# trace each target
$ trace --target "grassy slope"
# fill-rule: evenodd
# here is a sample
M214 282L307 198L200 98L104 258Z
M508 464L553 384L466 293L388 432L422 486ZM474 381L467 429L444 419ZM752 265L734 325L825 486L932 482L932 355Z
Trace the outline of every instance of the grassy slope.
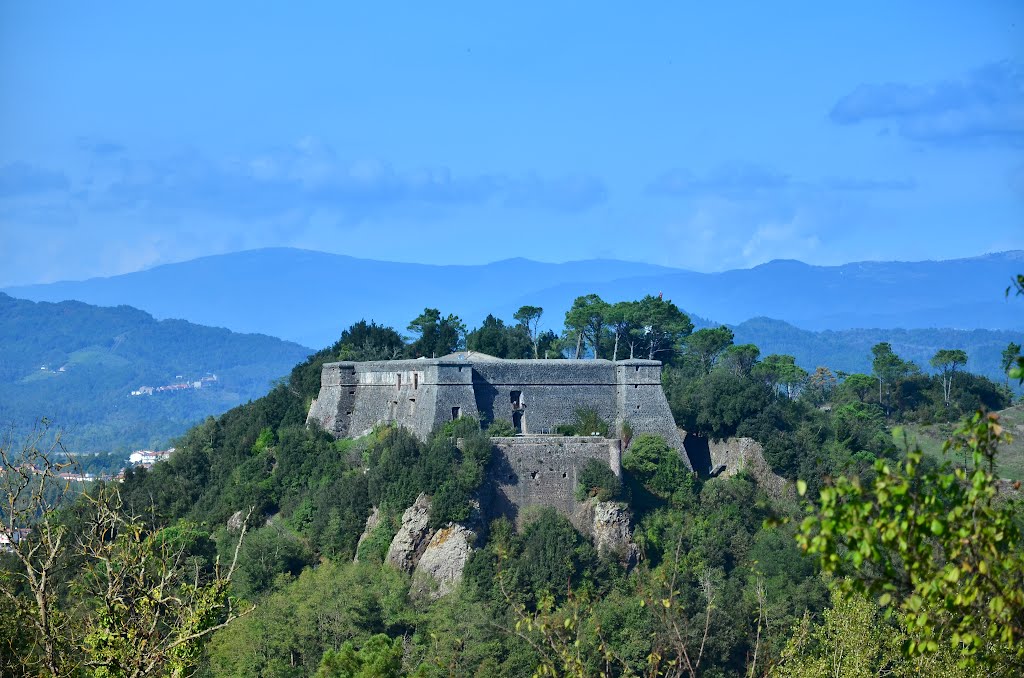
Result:
M1013 438L1011 443L1003 447L1000 457L999 473L1000 477L1012 480L1024 480L1024 405L1017 405L1000 412L1002 423ZM943 444L956 428L956 424L937 424L926 426L906 426L905 429L910 439L918 443L926 455L940 462L948 458L943 452Z

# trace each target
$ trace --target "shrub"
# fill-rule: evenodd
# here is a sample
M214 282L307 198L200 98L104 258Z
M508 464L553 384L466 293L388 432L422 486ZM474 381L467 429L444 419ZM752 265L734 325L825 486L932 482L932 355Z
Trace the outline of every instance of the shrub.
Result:
M463 416L445 423L437 434L438 435L447 438L463 438L474 432L479 431L481 427L480 420L472 416Z
M581 501L589 497L594 497L601 501L608 501L619 496L621 489L621 482L608 465L596 459L588 459L580 473L576 493L577 499Z
M603 437L609 437L610 425L604 420L600 416L595 410L589 409L578 409L575 413L573 423L560 425L556 427L556 433L568 436L582 436L599 435Z
M510 437L516 434L515 428L511 422L501 419L495 419L487 429L487 435L490 437Z
M692 474L688 469L677 451L671 448L661 436L642 434L636 438L623 459L622 465L648 492L662 499L672 499L677 492L682 491L684 495L692 494Z

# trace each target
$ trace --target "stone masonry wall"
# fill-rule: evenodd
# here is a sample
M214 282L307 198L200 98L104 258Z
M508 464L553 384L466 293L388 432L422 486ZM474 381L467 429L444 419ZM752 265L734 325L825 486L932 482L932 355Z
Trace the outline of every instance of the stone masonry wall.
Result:
M582 504L574 499L579 474L588 459L597 459L608 464L615 473L621 477L621 453L619 440L591 437L517 436L513 438L493 438L495 453L488 472L484 500L487 516L505 516L521 527L523 509L534 506L553 507L576 524L577 528L587 532L591 531L592 516L581 514Z
M426 438L434 428L454 418L453 408L458 408L457 416L478 416L473 390L471 366L467 365L448 364L437 361L404 360L398 361L329 363L324 365L320 393L311 406L306 423L315 422L338 437L365 435L377 424L396 422L404 426L421 438Z
M661 387L661 362L640 360L612 362L605 360L496 360L464 361L445 359L395 361L330 363L323 367L321 392L311 407L307 422L315 421L336 436L360 436L371 430L376 424L397 422L424 440L435 428L458 416L478 416L489 422L499 418L513 423L524 435L553 433L558 425L573 423L577 410L592 409L620 434L627 422L635 434L648 433L662 435L681 454L684 447Z

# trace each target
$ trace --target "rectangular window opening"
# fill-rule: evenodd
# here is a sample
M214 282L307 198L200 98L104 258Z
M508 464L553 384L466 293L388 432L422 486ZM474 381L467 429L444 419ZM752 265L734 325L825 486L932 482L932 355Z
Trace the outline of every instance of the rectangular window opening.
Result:
M456 406L451 408L452 416L452 420L454 420L460 418L461 414L461 408Z

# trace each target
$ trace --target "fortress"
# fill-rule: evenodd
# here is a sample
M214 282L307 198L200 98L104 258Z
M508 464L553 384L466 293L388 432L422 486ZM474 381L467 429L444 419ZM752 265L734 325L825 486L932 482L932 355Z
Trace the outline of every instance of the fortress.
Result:
M599 459L621 476L622 441L627 424L634 436L645 433L661 435L691 466L661 386L661 362L646 360L507 360L472 352L462 352L435 359L328 363L323 366L320 391L310 408L306 424L316 423L337 437L357 437L370 432L377 424L394 423L405 427L423 440L444 423L463 416L476 416L486 423L501 419L512 423L517 436L491 438L496 451L482 500L489 516L504 515L519 523L521 509L531 506L551 506L565 515L582 530L593 532L593 516L574 497L580 471L589 459ZM613 439L587 435L568 437L555 434L559 425L575 423L577 410L591 409L612 426Z
M627 423L634 435L645 433L657 434L682 453L684 446L661 387L661 362L645 360L507 360L472 352L459 352L442 358L369 362L336 362L323 365L320 393L311 406L306 423L316 422L337 437L356 437L369 432L377 424L397 422L425 440L435 428L461 416L475 416L486 422L505 420L512 423L517 433L528 437L555 433L558 426L572 423L578 410L592 409L621 435Z

